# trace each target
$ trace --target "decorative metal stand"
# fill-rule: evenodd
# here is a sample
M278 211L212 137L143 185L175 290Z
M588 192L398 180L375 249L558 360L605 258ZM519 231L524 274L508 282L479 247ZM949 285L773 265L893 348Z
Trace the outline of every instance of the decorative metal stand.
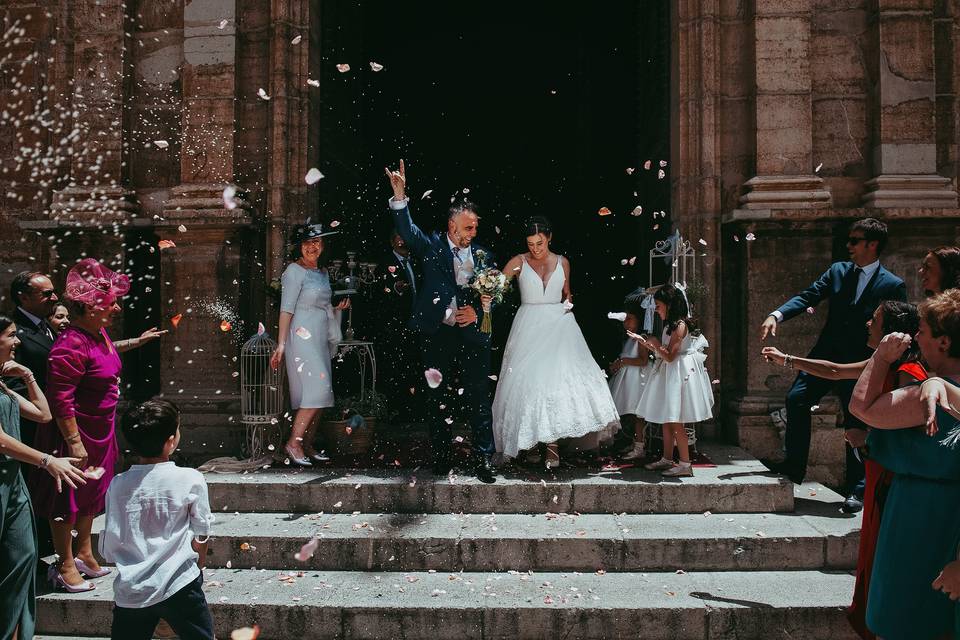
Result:
M366 382L367 378L367 367L369 363L370 375L370 385L369 390L371 394L375 394L376 390L376 375L377 371L376 360L373 341L366 341L346 339L339 344L337 353L338 359L341 359L346 355L352 352L356 354L359 362L360 380L360 394L359 398L361 402L366 398L367 388Z
M356 251L347 251L346 267L348 272L344 273L344 261L340 259L333 260L328 268L330 280L333 284L333 293L335 297L347 297L357 294L359 284L369 285L376 281L376 272L377 264L372 262L357 262ZM345 342L352 342L354 335L352 320L353 309L352 305L348 312L347 328L344 332ZM360 269L359 274L355 273L358 265Z
M686 285L688 278L695 278L696 250L691 244L689 240L685 240L678 232L671 237L656 243L654 248L649 251L649 286L656 286L654 282L654 259L662 259L668 261L671 266L671 274L668 281L672 283L681 283Z
M270 359L277 345L266 333L259 333L251 338L243 345L240 356L241 410L241 422L246 428L246 454L255 461L266 456L266 427L278 424L283 405L284 366L273 370L270 366Z

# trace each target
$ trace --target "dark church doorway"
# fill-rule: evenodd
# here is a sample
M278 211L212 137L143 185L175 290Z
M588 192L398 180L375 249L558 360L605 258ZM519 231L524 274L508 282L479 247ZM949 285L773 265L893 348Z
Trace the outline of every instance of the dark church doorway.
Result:
M597 359L615 357L621 336L617 325L606 318L607 311L621 310L624 295L648 282L648 250L669 232L669 218L653 217L654 212L669 212L669 165L659 179L660 161L670 158L670 12L667 0L566 5L542 2L429 3L319 2L312 27L311 76L321 82L311 102L311 166L318 166L326 176L318 185L320 220L341 222L336 251L357 250L364 257L385 253L390 224L383 167L405 159L414 220L425 229L445 229L445 211L452 197L466 195L482 209L479 240L496 254L500 264L525 249L524 221L532 215L545 215L554 223L554 250L571 259L575 315ZM496 335L502 346L509 326L498 319ZM613 213L600 216L602 206ZM374 72L371 61L384 68ZM639 205L644 213L631 215Z

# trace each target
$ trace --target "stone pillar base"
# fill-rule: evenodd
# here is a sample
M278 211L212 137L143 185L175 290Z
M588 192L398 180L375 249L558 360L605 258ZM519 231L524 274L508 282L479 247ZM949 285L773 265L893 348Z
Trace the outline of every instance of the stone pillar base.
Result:
M98 227L105 225L130 224L140 210L139 204L133 191L118 186L93 186L89 187L70 187L54 192L47 220L43 221L49 227L65 226Z
M864 206L870 208L956 208L958 203L958 194L951 186L950 179L937 175L881 175L866 182L867 192L864 197Z
M783 436L773 422L770 413L784 406L784 396L747 395L731 401L727 405L729 419L734 423L738 439L738 445L755 457L776 460L783 460ZM839 401L833 395L824 398L819 408L812 414L811 429L811 444L806 479L819 482L832 487L842 487L845 475L845 450L843 430L838 428Z
M829 208L832 202L830 193L819 176L814 175L798 176L788 176L772 175L770 176L756 176L745 183L746 192L740 199L741 207L747 209L793 209L797 208L808 209Z
M160 374L162 393L180 406L182 430L181 452L193 461L239 454L245 431L241 425L228 422L228 416L239 412L239 349L256 325L249 315L249 290L263 284L248 281L246 263L250 258L248 230L254 221L248 205L238 193L235 208L227 208L223 199L224 184L187 184L173 187L171 197L164 205L164 217L154 223L158 238L175 241L176 246L161 253L161 294L165 327L172 330L161 342ZM171 327L170 320L179 314L177 327Z

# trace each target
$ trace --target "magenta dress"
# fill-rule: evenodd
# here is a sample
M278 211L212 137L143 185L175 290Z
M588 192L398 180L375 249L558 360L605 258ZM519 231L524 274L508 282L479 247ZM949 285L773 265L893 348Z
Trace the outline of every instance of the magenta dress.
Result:
M115 434L115 416L119 395L120 356L104 330L97 336L70 325L56 339L49 356L46 394L55 421L38 427L35 438L35 448L55 456L68 456L68 449L55 420L75 417L83 445L88 455L88 466L104 468L105 472L99 480L88 478L86 484L74 490L64 483L62 493L57 493L55 482L51 475L42 469L34 468L28 479L36 516L74 522L77 516L94 516L104 511L106 491L115 473L115 466L118 456L118 446Z

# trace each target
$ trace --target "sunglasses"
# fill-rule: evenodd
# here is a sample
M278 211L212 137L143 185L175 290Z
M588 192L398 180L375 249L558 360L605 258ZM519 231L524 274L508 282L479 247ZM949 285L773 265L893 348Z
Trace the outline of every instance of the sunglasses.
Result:
M45 299L49 299L55 296L56 296L56 294L55 290L50 289L52 290L46 290L40 291L40 293L41 297Z
M852 236L847 238L846 243L847 245L856 246L861 242L867 239L863 237L852 237Z

